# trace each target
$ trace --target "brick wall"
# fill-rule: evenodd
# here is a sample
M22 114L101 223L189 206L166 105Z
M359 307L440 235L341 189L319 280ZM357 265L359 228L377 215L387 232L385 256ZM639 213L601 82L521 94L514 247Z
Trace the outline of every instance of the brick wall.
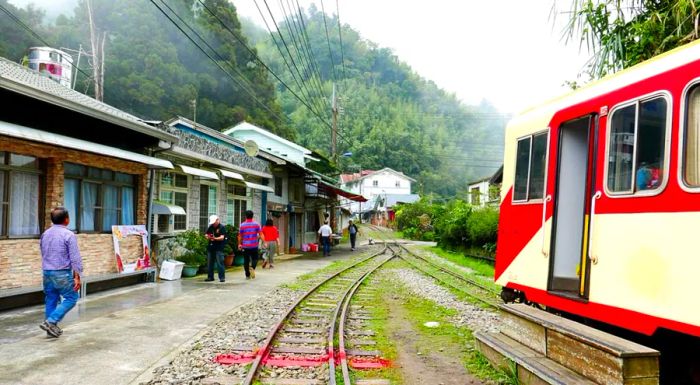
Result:
M137 175L136 224L145 224L147 207L147 167L142 164L103 156L4 136L0 136L0 151L5 151L38 157L45 161L45 201L43 206L44 226L50 226L50 212L53 207L63 205L64 197L64 177L63 162L69 162ZM41 258L38 239L0 239L0 290L3 289L41 285ZM78 240L84 264L84 275L89 276L116 272L116 265L111 234L78 234Z

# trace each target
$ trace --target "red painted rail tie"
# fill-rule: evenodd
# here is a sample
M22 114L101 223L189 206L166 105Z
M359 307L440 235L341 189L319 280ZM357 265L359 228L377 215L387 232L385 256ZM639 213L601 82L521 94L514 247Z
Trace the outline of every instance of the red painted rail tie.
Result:
M380 358L368 358L364 359L358 358L353 358L349 360L349 366L355 369L380 369L384 368L391 367L392 363L391 361L386 359Z

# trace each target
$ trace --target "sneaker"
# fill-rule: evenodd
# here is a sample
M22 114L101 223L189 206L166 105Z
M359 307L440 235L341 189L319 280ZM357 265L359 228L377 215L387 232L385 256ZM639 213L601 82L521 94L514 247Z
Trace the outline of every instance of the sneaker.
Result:
M46 331L48 335L54 338L58 338L62 333L62 330L55 324L50 323L47 321L42 322L39 326L42 330Z
M215 280L212 278L208 278L203 281L205 282L211 282Z
M220 281L221 283L225 282L225 279L221 279Z
M250 272L250 277L254 279L255 277L255 269L251 269Z
M246 280L250 280L252 278L250 276L246 276Z

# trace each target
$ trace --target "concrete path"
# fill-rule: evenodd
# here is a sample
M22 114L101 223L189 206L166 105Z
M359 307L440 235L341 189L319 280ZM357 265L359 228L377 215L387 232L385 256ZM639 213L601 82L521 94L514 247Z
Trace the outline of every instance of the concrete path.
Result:
M349 245L335 247L332 258L303 257L276 263L273 270L257 268L257 279L246 281L241 267L227 272L226 283L204 283L204 276L177 281L143 284L104 293L91 294L70 312L61 324L65 334L58 339L47 338L45 333L37 327L43 319L43 305L0 313L0 384L107 384L111 385L128 384L145 374L147 370L192 338L202 329L220 317L283 283L292 281L299 276L323 267L335 260L350 256ZM364 245L352 255L368 250Z

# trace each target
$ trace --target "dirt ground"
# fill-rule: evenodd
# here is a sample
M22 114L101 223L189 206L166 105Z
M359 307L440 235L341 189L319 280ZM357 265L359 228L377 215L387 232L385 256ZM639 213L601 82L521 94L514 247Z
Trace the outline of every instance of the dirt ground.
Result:
M469 374L460 360L460 348L456 346L444 346L436 351L425 352L420 350L419 345L420 336L416 332L408 319L408 314L402 306L398 297L389 296L388 300L389 308L389 318L387 324L397 351L397 359L394 365L401 371L405 385L461 385L468 384L483 385L487 384Z

